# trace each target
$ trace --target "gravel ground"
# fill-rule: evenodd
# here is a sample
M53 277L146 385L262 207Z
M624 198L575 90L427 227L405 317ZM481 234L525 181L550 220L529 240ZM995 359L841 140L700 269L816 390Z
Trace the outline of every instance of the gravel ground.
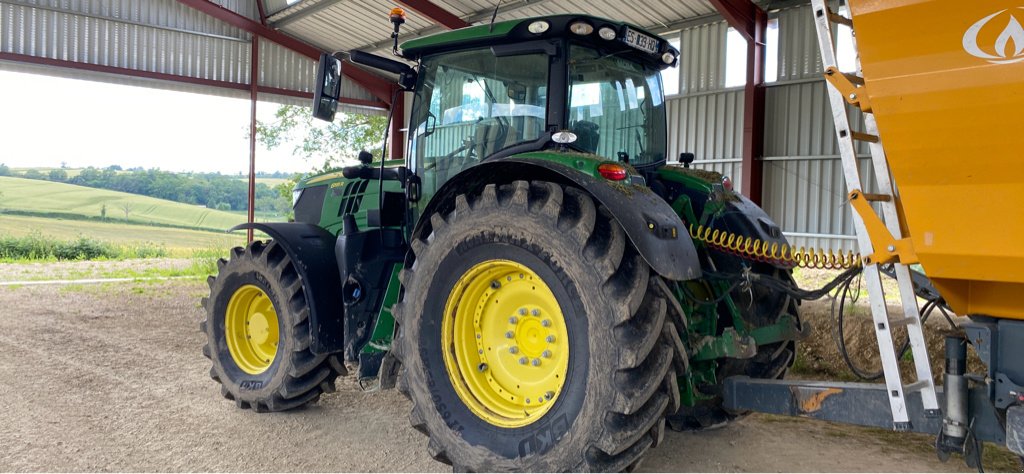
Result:
M202 316L198 303L207 290L204 282L192 280L86 285L0 287L0 400L4 419L0 433L0 471L448 471L426 455L426 439L408 426L409 403L398 392L362 393L351 379L340 379L338 392L323 397L317 406L293 413L263 414L240 410L222 398L215 383L208 378L209 363L200 353L202 338L196 327ZM664 444L650 452L641 471L964 471L962 462L939 463L929 449L929 437L900 435L806 420L755 415L721 429L697 434L667 432ZM67 272L59 263L34 266L0 264L0 281Z

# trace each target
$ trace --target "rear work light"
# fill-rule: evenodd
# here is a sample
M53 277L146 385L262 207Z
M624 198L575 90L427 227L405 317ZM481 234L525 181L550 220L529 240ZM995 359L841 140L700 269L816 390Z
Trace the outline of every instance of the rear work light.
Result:
M619 181L626 179L628 175L627 169L623 165L616 163L606 163L599 165L598 170L599 174L608 180Z

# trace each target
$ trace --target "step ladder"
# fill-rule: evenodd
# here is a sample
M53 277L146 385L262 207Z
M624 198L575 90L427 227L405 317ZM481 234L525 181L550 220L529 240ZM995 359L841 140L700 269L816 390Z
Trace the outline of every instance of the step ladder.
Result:
M842 74L837 65L833 24L842 24L852 28L852 20L832 12L826 0L811 0L823 66L826 72L827 86L846 183L854 206L853 219L861 255L874 255L878 251L891 254L897 253L897 245L886 245L886 249L874 249L871 232L877 236L886 229L894 242L904 244L900 221L899 203L875 120L870 108L870 97L861 90L864 86L859 55L856 56L856 74ZM878 262L865 259L863 273L869 299L895 430L902 431L911 429L906 402L906 394L919 391L926 415L940 416L938 403L910 270L906 264L895 261L894 266L904 317L889 318ZM916 370L916 381L905 385L901 379L892 328L906 326ZM854 142L867 142L879 194L864 194ZM854 131L849 123L848 104L860 108L863 113L863 131ZM872 202L881 208L884 225L883 229L875 209L867 203ZM853 45L856 52L855 35Z

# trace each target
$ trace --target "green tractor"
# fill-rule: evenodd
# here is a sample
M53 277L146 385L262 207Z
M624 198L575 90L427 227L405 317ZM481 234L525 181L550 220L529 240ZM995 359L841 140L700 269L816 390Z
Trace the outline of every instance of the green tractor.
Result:
M733 190L728 177L687 167L694 155L682 154L680 164L667 164L666 104L659 71L676 64L679 52L666 41L633 25L582 15L560 15L465 28L403 43L400 55L415 66L363 52L349 52L348 61L396 75L400 89L414 93L406 161L375 163L363 152L360 165L304 179L295 189L295 222L248 224L272 238L235 249L209 282L204 350L223 395L242 408L274 412L306 406L333 389L336 377L354 369L364 389L397 388L412 401L411 424L428 437L429 455L460 470L617 471L635 467L645 452L663 439L664 428L699 429L723 424L743 414L723 410L722 380L734 375L779 379L792 363L802 331L794 298L749 282L769 279L789 285L791 264L729 252L693 236L692 229L704 228L770 245L786 243L777 225L757 206ZM331 121L336 107L343 62L332 55L322 56L313 114Z

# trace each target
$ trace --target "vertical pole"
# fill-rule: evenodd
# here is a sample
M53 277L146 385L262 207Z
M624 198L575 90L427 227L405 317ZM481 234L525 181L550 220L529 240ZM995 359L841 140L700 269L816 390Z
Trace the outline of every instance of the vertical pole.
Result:
M258 89L259 59L259 36L252 34L251 53L250 92L251 107L250 112L249 172L248 189L248 221L250 224L254 223L255 183L256 125L256 117ZM253 230L251 227L247 231L247 242L251 243L254 239Z
M754 23L753 40L748 40L747 57L747 74L744 101L745 107L741 189L742 193L758 205L762 203L763 169L765 114L765 47L767 23L767 13L759 8L754 8Z
M395 102L392 106L392 121L390 125L391 128L389 133L391 142L389 145L390 155L390 159L395 160L404 159L404 154L405 138L401 130L405 122L404 103L404 93L399 93L396 98Z

